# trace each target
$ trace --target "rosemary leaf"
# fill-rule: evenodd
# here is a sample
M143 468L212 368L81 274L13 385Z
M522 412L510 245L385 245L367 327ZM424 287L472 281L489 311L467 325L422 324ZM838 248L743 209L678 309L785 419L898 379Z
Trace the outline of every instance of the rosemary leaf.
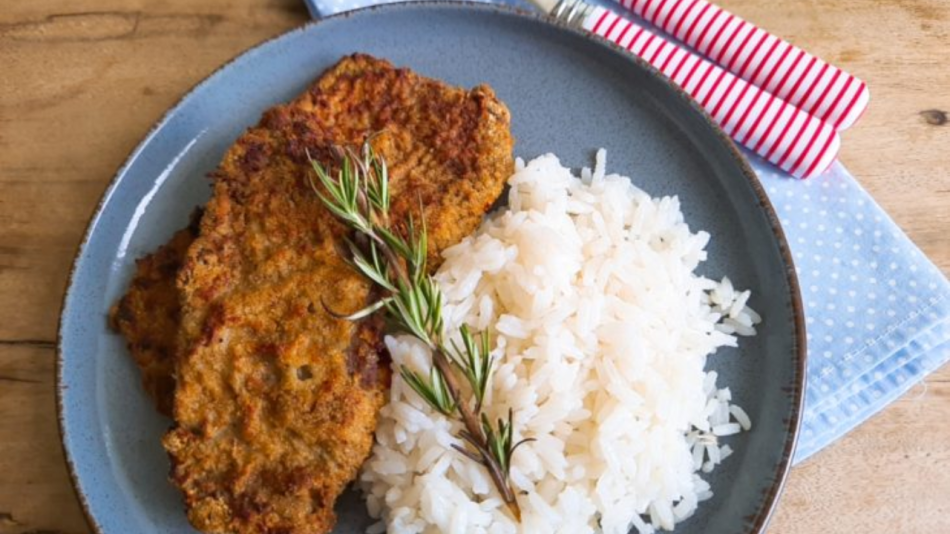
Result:
M408 243L387 228L376 226L374 230L386 245L390 247L399 257L406 258L410 257L411 251Z
M380 300L352 314L342 317L344 319L352 321L360 320L373 314L387 305L391 297L380 299Z
M447 416L451 416L455 409L455 403L447 388L445 380L442 374L434 367L431 369L428 381L416 372L410 370L403 365L400 369L400 373L405 382L424 400L435 410Z
M372 260L366 258L361 250L354 244L350 244L350 250L352 263L356 268L360 272L376 284L391 292L397 290L389 281L388 276L383 267L379 262L378 258L371 247Z
M381 158L372 158L375 180L375 185L376 195L378 199L377 207L381 212L389 212L390 202L388 184L388 168L386 162Z

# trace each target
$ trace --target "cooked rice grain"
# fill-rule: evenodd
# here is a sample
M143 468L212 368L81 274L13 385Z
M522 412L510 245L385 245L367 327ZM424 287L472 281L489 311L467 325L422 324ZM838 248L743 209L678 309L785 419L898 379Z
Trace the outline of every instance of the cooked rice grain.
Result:
M449 332L463 322L492 332L497 360L488 404L492 419L515 410L515 439L535 438L516 452L510 476L524 514L520 525L512 520L483 469L451 449L460 426L430 409L394 374L389 403L382 410L374 454L365 466L360 480L372 513L391 534L444 532L461 534L627 532L632 528L641 534L671 528L694 513L700 503L713 495L708 483L701 478L733 452L718 439L751 427L747 413L731 403L731 391L716 388L717 373L704 371L707 357L723 346L736 346L735 334L752 335L759 316L746 305L751 293L736 290L728 277L718 282L698 276L694 271L705 258L709 234L688 230L677 197L652 198L624 177L605 173L605 152L600 150L593 171L585 168L577 178L551 154L518 165L509 182L508 206L485 221L477 233L447 251L437 279L445 295ZM386 339L394 364L428 370L431 355L420 343L406 336Z

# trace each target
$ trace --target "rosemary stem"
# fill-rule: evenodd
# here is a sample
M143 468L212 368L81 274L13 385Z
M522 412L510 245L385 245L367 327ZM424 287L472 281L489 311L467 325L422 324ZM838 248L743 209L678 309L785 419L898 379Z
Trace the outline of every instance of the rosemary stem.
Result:
M468 405L462 397L456 376L450 363L442 351L437 348L433 350L433 362L445 379L446 385L457 406L458 411L467 431L481 444L486 441L484 433L476 416L470 409Z
M378 236L375 232L371 231L365 234L380 246L378 247L386 258L387 264L395 270L396 278L404 284L409 285L411 282L406 272L402 261L391 248L387 245L383 239Z
M482 459L483 464L489 472L494 484L501 494L507 506L517 521L521 522L521 511L516 497L509 484L506 476L497 461L490 453L484 432L475 414L470 409L467 402L461 397L460 388L452 366L442 351L437 347L432 347L433 362L443 376L450 394L455 402L461 419L470 437L469 441L478 451Z
M401 260L377 233L373 229L375 224L379 224L371 217L369 218L370 228L364 234L377 243L386 258L388 265L394 269L399 280L406 284L410 282ZM371 213L373 212L367 208L370 204L364 192L360 191L357 194L357 200L361 210ZM388 225L388 214L385 214L385 219L383 223Z

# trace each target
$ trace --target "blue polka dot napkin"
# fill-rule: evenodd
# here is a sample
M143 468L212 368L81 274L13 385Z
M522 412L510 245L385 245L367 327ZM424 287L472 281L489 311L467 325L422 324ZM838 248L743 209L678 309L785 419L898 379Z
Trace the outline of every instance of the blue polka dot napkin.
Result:
M778 213L794 257L805 305L809 362L805 412L795 462L802 461L857 426L950 359L950 283L895 224L839 162L822 175L806 180L795 179L748 152L750 163L764 185ZM312 14L317 17L395 0L305 0ZM529 7L523 0L505 0L507 4Z
M765 187L781 221L793 254L805 306L808 353L808 377L805 414L795 462L805 459L870 417L950 358L950 283L906 236L839 162L826 173L807 180L798 180L752 156L749 161Z

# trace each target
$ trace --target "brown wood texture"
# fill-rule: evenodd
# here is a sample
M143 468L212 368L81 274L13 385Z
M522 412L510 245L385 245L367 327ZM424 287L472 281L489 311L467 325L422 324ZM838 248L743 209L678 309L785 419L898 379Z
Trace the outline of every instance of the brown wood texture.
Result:
M59 441L54 404L54 365L57 318L67 273L85 225L113 173L154 122L192 86L234 55L261 41L305 22L307 13L298 0L35 0L28 2L2 1L0 11L0 534L75 534L89 532L68 480ZM950 272L950 98L950 10L944 0L802 0L781 3L764 0L720 0L725 7L868 81L873 97L868 115L844 137L843 161L908 234L946 272ZM950 369L945 367L860 428L793 471L783 500L770 528L771 533L866 532L935 533L949 531L950 499Z

